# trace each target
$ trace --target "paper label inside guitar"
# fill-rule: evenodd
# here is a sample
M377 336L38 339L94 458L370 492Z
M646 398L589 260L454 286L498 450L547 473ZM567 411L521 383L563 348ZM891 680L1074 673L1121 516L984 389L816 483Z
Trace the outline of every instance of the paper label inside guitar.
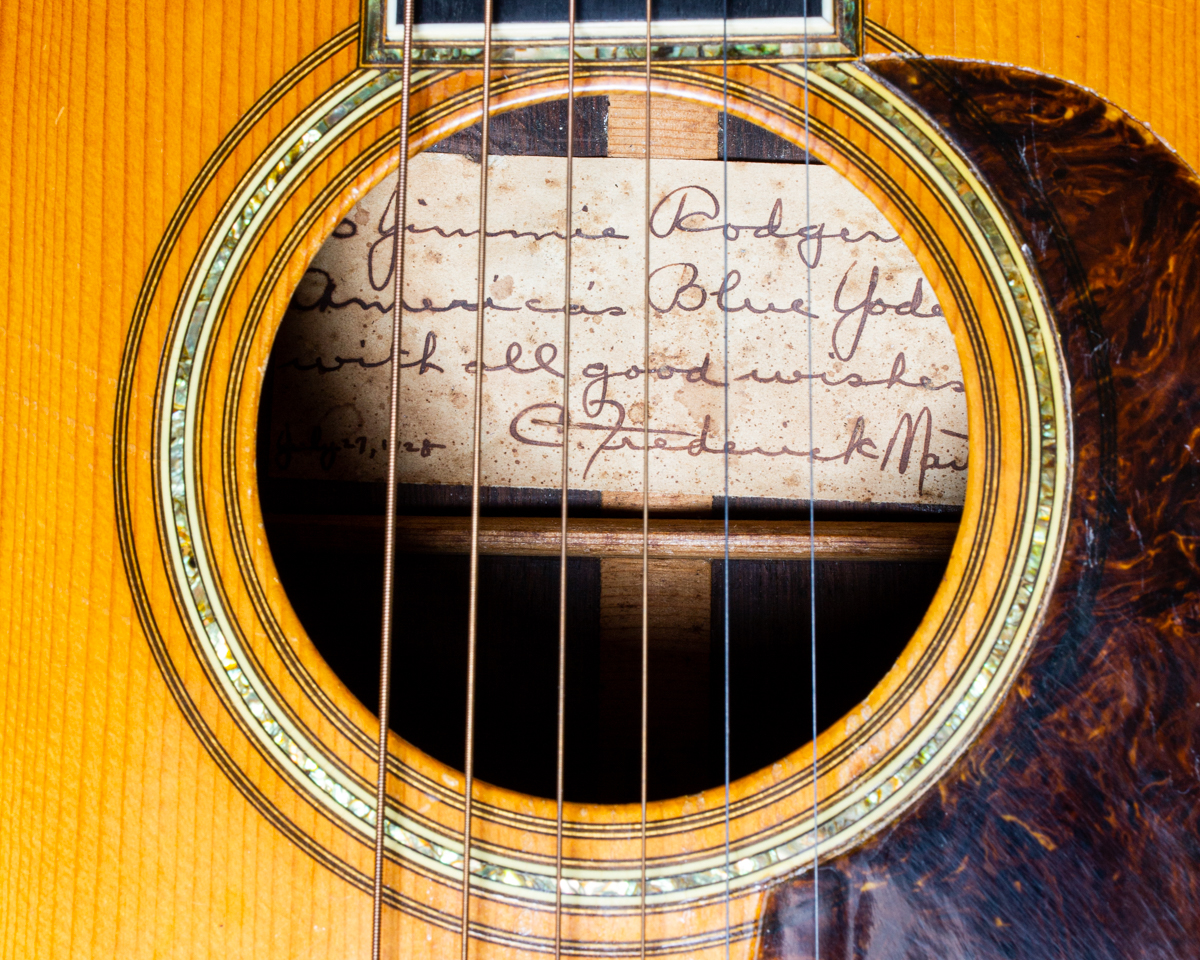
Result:
M666 160L653 163L649 254L650 488L660 494L721 495L728 444L730 495L806 500L812 462L817 500L962 503L966 486L967 433L961 369L948 324L914 257L871 203L830 167L811 166L807 209L804 165L735 162L692 161ZM294 296L275 346L269 468L275 477L376 481L385 479L394 230L394 176L365 195L317 254ZM489 181L483 400L483 484L496 486L560 487L564 388L564 159L540 157L492 157ZM568 414L572 489L634 491L641 490L646 416L643 369L645 345L644 164L638 159L575 160ZM406 216L400 478L407 483L471 483L478 242L479 165L472 157L426 153L413 158Z

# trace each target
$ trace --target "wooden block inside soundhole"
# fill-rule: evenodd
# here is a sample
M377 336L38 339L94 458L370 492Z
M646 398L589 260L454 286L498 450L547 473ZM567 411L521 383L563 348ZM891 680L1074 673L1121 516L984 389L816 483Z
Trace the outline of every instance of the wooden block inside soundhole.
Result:
M713 497L705 495L657 493L651 490L649 501L651 515L660 516L670 515L684 517L692 516L708 518L712 515L713 505ZM641 514L643 507L643 493L639 491L602 491L601 496L601 509L606 514L620 514L624 515Z
M698 789L693 781L698 757L705 757L708 746L708 706L712 681L710 673L711 563L705 560L650 560L648 602L650 713L649 767L652 791L662 796ZM636 795L639 775L641 704L642 592L643 571L641 559L602 559L601 564L599 695L601 730L600 757L608 782L623 785L625 795Z
M666 159L718 159L718 110L706 105L670 97L653 97L651 108L651 157ZM607 136L607 153L608 157L639 158L645 157L645 96L641 94L615 94L609 96Z

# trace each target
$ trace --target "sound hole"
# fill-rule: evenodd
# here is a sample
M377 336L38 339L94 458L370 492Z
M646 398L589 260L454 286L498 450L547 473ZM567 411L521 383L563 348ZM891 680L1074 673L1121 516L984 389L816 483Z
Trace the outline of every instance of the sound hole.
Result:
M817 522L856 524L902 559L806 559L784 550L727 560L713 532L726 514L721 495L675 494L655 497L651 517L680 523L690 554L651 561L648 768L650 800L682 795L717 786L724 779L725 631L729 624L730 760L735 779L768 765L807 743L811 735L810 630L817 631L817 723L824 729L864 699L896 661L939 585L962 498L948 495L885 503L824 493L813 505ZM334 672L365 705L377 704L385 486L378 478L378 438L367 428L347 430L335 403L319 428L304 420L303 384L369 369L363 338L361 363L290 330L300 316L347 322L340 309L352 297L368 305L370 292L318 290L307 277L281 330L268 368L259 428L259 477L267 532L281 581L305 629ZM543 797L555 793L559 562L556 555L513 555L498 547L480 558L475 744L477 777L500 786ZM402 543L396 564L395 645L391 707L392 729L437 759L461 770L464 752L468 558L455 544L470 510L470 488L460 482L401 484ZM639 800L642 560L630 553L578 550L569 562L565 793L574 802L620 803ZM557 537L558 489L512 484L484 486L481 513L493 528L519 532L523 550L538 538ZM492 130L492 154L564 156L565 106L558 102L497 116ZM759 127L714 113L711 149L737 160L803 162L803 151ZM867 426L849 426L848 462L857 454L865 470L884 455L926 465L930 447L920 445L920 430L936 431L913 410L907 427L881 429L867 448ZM577 101L576 157L610 157L622 151L621 104L591 96ZM627 485L624 491L571 490L570 517L607 534L640 517L641 494ZM738 496L728 502L732 522L755 521L763 538L807 524L809 503L789 496ZM479 158L477 127L441 141L433 150ZM955 371L928 383L892 364L893 388L933 391ZM416 435L403 455L418 466L452 444L425 451ZM930 317L928 291L906 301L908 312ZM680 147L664 136L667 152L700 140L691 117ZM420 377L419 356L410 350L404 377ZM441 353L426 358L447 368L460 358L445 353L446 334ZM382 221L338 227L386 231ZM371 402L364 387L355 425ZM392 291L371 281L386 307ZM690 382L679 360L677 379Z

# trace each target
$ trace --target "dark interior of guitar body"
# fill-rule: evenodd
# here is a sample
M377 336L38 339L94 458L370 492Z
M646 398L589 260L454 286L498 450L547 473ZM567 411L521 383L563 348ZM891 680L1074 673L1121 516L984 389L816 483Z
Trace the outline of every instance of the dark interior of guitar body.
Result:
M730 761L734 779L770 764L810 741L812 727L811 635L816 629L817 723L822 730L863 699L888 671L920 622L944 573L945 561L818 561L813 582L805 560L716 560L693 562L660 561L650 566L648 793L652 801L715 787L724 781L725 631L729 631ZM259 428L259 479L267 534L282 583L307 633L336 674L366 706L377 705L383 578L384 484L271 478L270 366ZM482 780L542 797L555 794L559 562L556 557L483 556L480 569L475 773ZM640 780L641 561L630 560L601 577L602 559L569 560L565 794L572 802L637 802ZM465 740L468 556L401 554L396 559L391 729L438 759L461 770ZM565 156L566 108L558 101L496 116L491 129L492 154ZM721 123L721 148L733 160L804 162L804 151L765 130L732 117ZM815 520L957 522L959 507L816 502ZM484 488L481 513L490 517L559 517L557 490ZM397 510L403 516L468 516L470 488L404 485ZM607 97L577 99L576 156L606 156ZM729 503L730 518L808 520L808 501L735 500ZM568 498L571 517L641 516L605 510L599 494L580 490ZM479 156L480 130L475 126L438 143L435 150ZM714 497L710 507L685 514L691 519L722 519L725 503ZM632 586L621 593L618 573Z

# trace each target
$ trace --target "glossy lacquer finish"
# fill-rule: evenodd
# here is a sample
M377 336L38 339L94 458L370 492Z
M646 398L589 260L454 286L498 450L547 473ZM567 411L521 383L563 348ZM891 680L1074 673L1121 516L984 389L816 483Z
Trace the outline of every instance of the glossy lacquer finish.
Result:
M873 60L877 74L922 107L976 165L1024 239L1056 316L1071 388L1074 482L1064 559L1032 656L989 727L939 785L903 818L862 848L822 865L818 876L821 958L1172 958L1194 955L1200 935L1200 656L1199 510L1200 381L1200 181L1166 146L1111 104L1065 82L1009 67L939 60ZM758 947L763 958L800 958L812 955L814 894L811 873L773 890L766 901Z

